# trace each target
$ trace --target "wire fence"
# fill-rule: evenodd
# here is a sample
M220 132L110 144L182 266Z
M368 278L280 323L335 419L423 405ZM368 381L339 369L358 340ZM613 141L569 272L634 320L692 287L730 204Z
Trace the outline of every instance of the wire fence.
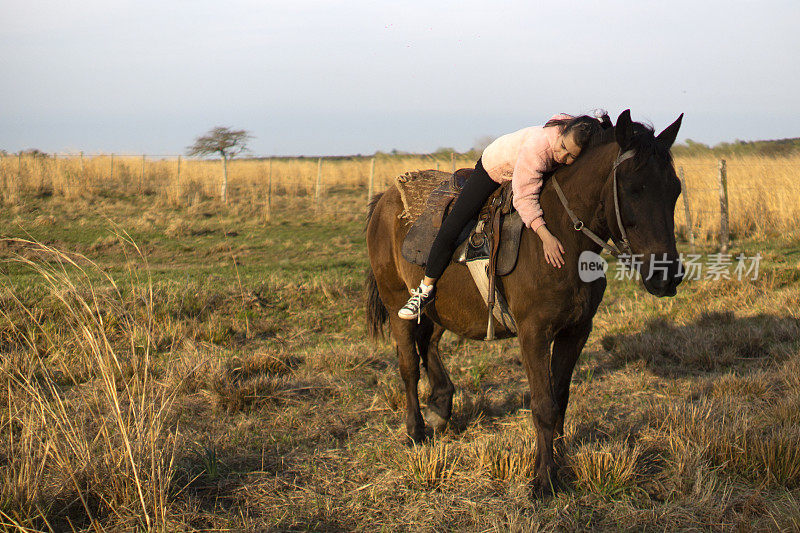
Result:
M29 194L85 195L90 194L158 194L172 198L178 203L193 202L195 195L205 199L221 197L222 169L219 160L186 159L180 155L162 154L127 155L113 154L94 155L57 153L48 154L3 156L0 160L1 192L5 198ZM311 197L316 201L322 199L328 192L349 189L381 190L390 184L395 176L413 168L432 168L448 170L475 165L469 156L449 153L426 156L326 157L266 157L230 160L227 164L229 199L234 202L250 200L255 191L260 198L266 195Z
M800 223L800 183L797 178L800 173L800 160L793 158L786 160L756 157L728 161L724 159L714 161L676 161L677 173L682 185L682 193L675 211L676 224L694 249L696 240L713 241L719 243L721 250L726 252L732 239L751 233L766 233L788 230Z
M275 208L324 210L328 213L347 213L364 206L373 193L391 186L395 177L410 170L427 168L449 171L474 165L474 155L449 152L429 155L388 155L341 157L264 157L232 160L227 163L227 191L222 192L222 166L219 160L188 159L174 154L141 154L137 155L68 153L7 155L0 158L0 195L6 204L21 203L29 196L58 195L66 197L93 197L152 196L173 206L189 205L224 198L231 204L263 210L267 219ZM749 232L779 230L800 224L800 157L782 159L751 157L729 161L706 158L676 159L675 164L682 186L682 193L675 211L676 230L694 245L696 241L716 241L726 250L731 238ZM336 201L347 195L356 201Z

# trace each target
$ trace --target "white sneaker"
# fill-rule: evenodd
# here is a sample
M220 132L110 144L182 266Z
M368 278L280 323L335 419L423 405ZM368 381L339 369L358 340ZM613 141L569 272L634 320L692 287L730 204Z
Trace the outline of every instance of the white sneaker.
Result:
M403 319L411 320L416 318L419 322L422 311L427 304L432 300L434 289L432 285L426 290L421 286L411 292L411 296L408 301L398 312L398 316Z

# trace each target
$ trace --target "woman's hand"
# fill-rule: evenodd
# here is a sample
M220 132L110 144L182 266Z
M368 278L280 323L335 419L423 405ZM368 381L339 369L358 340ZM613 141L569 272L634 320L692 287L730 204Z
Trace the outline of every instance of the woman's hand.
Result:
M547 229L544 224L535 230L542 240L544 253L546 261L554 267L561 268L565 263L561 255L566 252L565 251L563 246L557 238Z

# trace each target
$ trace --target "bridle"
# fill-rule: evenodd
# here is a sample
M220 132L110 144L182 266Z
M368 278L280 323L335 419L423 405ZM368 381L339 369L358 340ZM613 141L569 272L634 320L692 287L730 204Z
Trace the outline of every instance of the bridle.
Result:
M629 150L624 152L620 151L614 162L609 175L613 180L613 190L615 211L618 226L621 236L621 241L618 243L612 235L610 245L585 226L583 222L579 219L569 207L567 200L555 177L552 178L555 189L564 207L572 221L573 227L576 231L581 231L615 257L624 256L630 257L633 255L627 235L621 220L618 197L617 172L618 166L623 162L631 158L635 155L635 151Z

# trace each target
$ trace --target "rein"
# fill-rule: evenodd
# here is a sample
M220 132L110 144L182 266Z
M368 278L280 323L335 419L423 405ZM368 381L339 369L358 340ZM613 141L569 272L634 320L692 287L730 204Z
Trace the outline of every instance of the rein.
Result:
M619 245L612 235L611 237L612 244L610 245L585 226L583 222L574 213L569 206L566 198L555 177L552 178L555 189L566 211L573 223L573 228L577 231L581 231L596 243L600 245L614 257L625 255L632 256L632 251L626 233L621 220L618 198L617 173L618 166L623 162L633 157L635 153L632 149L624 152L621 151L615 160L609 175L613 180L613 185L614 203L617 222L621 235L621 241Z

